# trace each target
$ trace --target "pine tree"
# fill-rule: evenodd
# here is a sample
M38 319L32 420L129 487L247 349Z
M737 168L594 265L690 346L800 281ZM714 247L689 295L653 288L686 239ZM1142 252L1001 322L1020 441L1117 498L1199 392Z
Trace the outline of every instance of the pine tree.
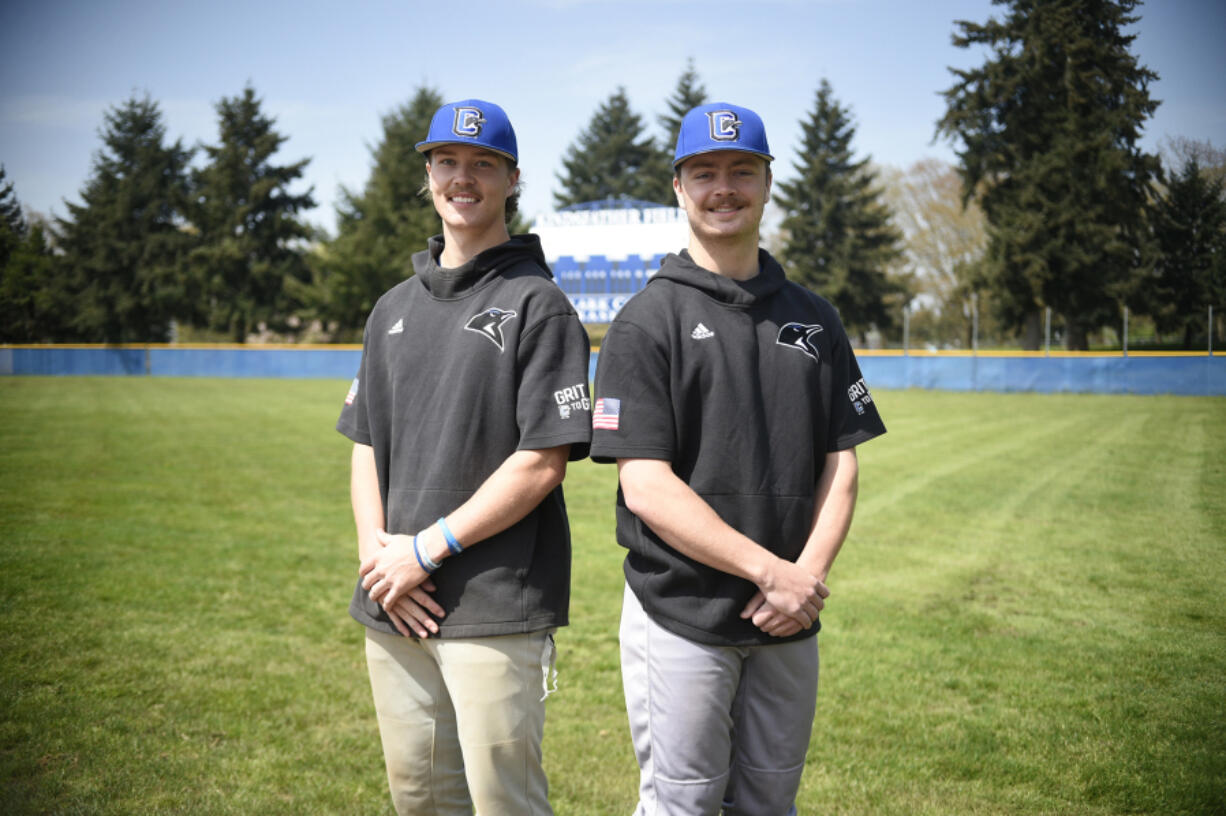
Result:
M11 182L7 182L4 167L0 164L0 342L13 343L35 342L54 339L54 334L41 335L38 305L50 280L50 257L41 225L28 225Z
M666 151L670 167L675 153L675 142L684 116L692 109L707 102L706 90L695 71L693 59L690 58L684 71L679 78L672 96L666 102L668 111L660 116L657 120L663 131Z
M827 298L838 308L849 331L863 335L873 328L885 332L893 327L903 288L888 273L901 257L901 236L892 224L868 158L853 160L851 144L855 131L847 109L839 105L825 79L817 91L814 111L803 124L802 144L795 164L796 178L789 182L776 181L774 198L786 214L781 226L786 237L782 257L792 277Z
M288 188L302 177L309 158L285 166L272 163L273 156L288 138L274 130L275 121L263 114L254 90L248 85L240 95L217 102L219 145L203 147L209 163L194 175L195 198L191 216L199 232L199 245L189 256L193 282L199 289L200 318L206 327L227 333L235 342L242 342L259 323L282 330L293 309L292 282L304 283L310 277L299 244L312 235L312 229L298 218L301 212L314 206L311 192L293 193Z
M676 141L682 119L693 108L703 104L707 101L706 91L700 82L692 58L687 61L686 69L679 78L673 94L666 102L667 111L658 117L657 121L661 128L662 135L650 170L644 173L644 181L649 190L643 197L647 200L674 206L676 200L672 185L673 171L672 167Z
M25 234L14 244L0 266L0 342L15 343L46 343L73 339L71 332L63 323L65 317L72 314L73 303L57 276L58 268L48 245L44 226L39 220L27 226ZM0 221L0 234L9 228L5 222Z
M978 198L991 226L988 260L1003 318L1014 328L1027 328L1026 346L1038 347L1038 314L1046 305L1064 317L1069 349L1086 349L1088 331L1118 320L1119 306L1152 259L1145 199L1158 162L1136 145L1144 122L1157 106L1146 89L1157 75L1139 65L1128 49L1134 38L1120 32L1140 19L1132 14L1138 0L993 0L1008 9L1003 19L992 18L982 25L960 20L953 44L961 48L986 47L992 55L980 68L953 71L958 82L945 92L947 107L937 132L962 143L959 152L964 188Z
M104 146L94 157L92 175L81 192L82 204L67 203L70 218L57 220L58 246L62 249L65 283L73 297L73 313L67 318L72 336L65 339L112 342L159 342L167 339L171 320L188 312L188 289L184 274L184 259L193 238L185 228L184 215L189 192L188 167L192 154L180 141L165 145L165 128L159 106L147 96L132 98L106 112L102 134Z
M358 335L377 299L395 284L412 275L411 255L425 248L428 237L440 233L441 223L428 196L421 192L425 181L425 162L414 146L426 136L432 116L444 101L435 89L420 87L409 102L383 118L383 138L372 150L373 168L361 195L342 188L338 214L338 236L318 249L311 259L315 279L309 293L313 314L327 323L340 336Z
M8 277L8 267L10 256L17 251L25 238L27 228L20 204L15 195L12 183L5 181L6 177L4 166L0 164L0 274L4 275L2 290L7 299L0 306L6 318L12 305L10 300L16 293ZM0 327L0 336L7 338L11 332L5 327Z
M44 219L37 216L27 221L11 183L5 183L5 169L0 164L0 343L44 343L73 338L64 323L65 318L73 313L73 305L64 282L60 278L61 266L57 264L48 244Z
M661 200L657 180L653 186L653 157L657 155L657 147L651 137L643 137L644 126L641 117L632 111L624 88L619 87L597 110L586 128L568 148L563 160L564 172L556 176L563 190L554 193L555 205L560 208L574 204L614 198L652 200L661 203L676 203L670 190L667 199Z
M12 182L5 182L6 176L4 166L0 163L0 268L7 262L8 253L26 236L27 226L20 204L16 197Z
M1184 348L1193 348L1194 334L1206 325L1208 306L1213 305L1221 309L1226 303L1226 183L1220 175L1215 177L1205 173L1194 157L1187 161L1177 175L1170 180L1165 193L1156 206L1155 231L1159 248L1159 260L1152 274L1141 288L1141 310L1150 314L1159 332L1184 331Z

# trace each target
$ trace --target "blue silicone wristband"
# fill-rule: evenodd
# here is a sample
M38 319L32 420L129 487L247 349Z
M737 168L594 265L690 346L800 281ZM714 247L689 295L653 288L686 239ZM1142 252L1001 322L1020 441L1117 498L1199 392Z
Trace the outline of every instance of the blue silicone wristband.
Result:
M424 559L418 544L418 537L414 535L413 544L414 554L424 572L431 575L438 567L427 555Z
M448 548L452 553L457 555L461 553L462 549L454 535L447 524L444 517L441 517L436 521L446 541Z

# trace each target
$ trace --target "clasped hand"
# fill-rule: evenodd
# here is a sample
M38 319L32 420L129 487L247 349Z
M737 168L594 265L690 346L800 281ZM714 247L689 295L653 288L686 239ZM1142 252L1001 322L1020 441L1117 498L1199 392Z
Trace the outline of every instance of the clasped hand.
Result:
M444 617L445 611L430 595L436 588L414 554L413 535L391 534L379 529L376 534L380 545L379 551L362 562L359 569L362 586L374 601L381 605L399 632L406 637L412 632L423 638L438 632L437 618Z
M787 637L812 626L816 623L830 593L825 584L795 563L780 560L778 568L748 601L740 615L742 619L750 619L759 629L774 637Z

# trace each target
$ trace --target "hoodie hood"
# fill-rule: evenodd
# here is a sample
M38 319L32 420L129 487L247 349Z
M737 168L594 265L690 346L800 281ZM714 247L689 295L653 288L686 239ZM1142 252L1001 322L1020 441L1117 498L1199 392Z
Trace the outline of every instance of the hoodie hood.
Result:
M667 280L699 290L716 300L727 305L748 308L761 299L766 298L778 291L787 281L784 271L775 259L765 250L759 249L759 274L745 281L738 281L712 272L695 263L687 250L668 255L663 259L660 270L650 280Z
M552 278L541 247L539 237L531 234L511 236L508 241L483 251L456 268L444 268L437 264L444 247L443 235L437 235L429 239L427 249L412 255L412 263L415 275L434 298L447 300L461 298L479 290L497 278L501 272L518 264L529 262L540 268L545 276Z

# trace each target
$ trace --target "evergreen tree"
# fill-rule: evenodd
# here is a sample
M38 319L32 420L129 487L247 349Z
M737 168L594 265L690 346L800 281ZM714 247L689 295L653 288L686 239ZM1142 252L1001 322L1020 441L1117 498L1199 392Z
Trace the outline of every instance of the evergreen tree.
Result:
M1146 87L1157 75L1139 65L1128 49L1134 38L1120 32L1140 19L1132 14L1138 0L993 0L1008 9L1004 17L979 24L960 20L953 42L957 47L986 47L992 56L979 68L953 71L958 82L945 92L947 111L938 124L938 132L961 142L960 156L964 189L979 199L990 225L988 264L1004 319L1014 328L1026 328L1026 346L1037 348L1040 308L1051 307L1064 318L1069 349L1086 349L1088 331L1118 320L1119 306L1152 258L1145 198L1158 163L1137 146L1141 128L1158 103L1150 98Z
M1185 348L1193 348L1196 332L1206 325L1208 306L1213 305L1220 310L1226 303L1226 186L1222 177L1205 174L1195 158L1186 162L1180 172L1170 180L1165 195L1156 206L1155 232L1159 247L1159 261L1141 289L1140 310L1152 315L1158 332L1183 331Z
M312 228L298 219L301 212L315 206L310 191L295 195L288 188L303 175L309 158L285 166L271 163L274 155L287 138L274 130L275 121L261 113L261 101L249 85L240 95L217 102L220 144L204 147L209 163L194 175L193 221L199 232L199 245L189 256L193 282L199 289L200 320L209 328L227 333L236 342L242 342L260 322L282 330L295 304L291 296L292 281L305 282L309 274L298 243L311 236Z
M428 195L422 192L425 179L424 159L414 146L426 136L433 113L445 102L436 90L421 86L409 102L383 118L383 138L372 150L373 168L361 195L342 188L338 214L338 237L319 248L311 258L315 281L308 294L313 313L341 336L358 336L377 299L388 289L412 274L411 255L425 248L427 239L441 231L441 224Z
M888 274L901 257L901 235L892 224L868 158L853 160L851 144L855 131L847 110L834 99L830 85L824 79L818 88L814 110L803 124L803 135L793 182L775 181L775 200L786 214L781 224L785 237L782 258L794 279L829 299L838 308L849 331L863 335L874 327L884 332L893 328L904 288Z
M673 170L672 165L675 152L675 145L681 122L687 112L707 101L706 91L700 82L691 57L687 62L686 68L679 78L673 94L666 102L667 111L656 119L663 132L651 169L645 172L644 182L649 191L643 196L646 200L675 205L676 199L672 186Z
M183 262L192 238L184 228L184 214L188 199L188 166L192 153L179 142L164 145L165 129L159 107L147 96L131 99L105 113L102 135L104 146L94 157L92 175L81 192L82 204L67 203L70 218L57 219L66 290L73 295L73 312L68 317L70 335L59 339L113 342L157 342L167 340L170 321L188 312L188 291L183 273Z
M679 78L672 96L666 101L667 112L658 117L658 122L663 131L668 162L670 167L675 153L675 142L684 116L692 109L707 102L706 89L701 83L694 67L693 59L690 58L684 71Z
M650 177L656 170L657 147L650 137L643 137L643 122L640 116L632 111L624 89L620 86L596 111L588 126L568 148L563 161L564 173L557 176L563 191L554 193L555 205L560 208L574 204L613 198L640 199L675 204L675 197L670 190L666 199L662 199L657 181Z
M38 220L27 227L25 235L13 245L0 267L0 342L15 343L48 343L72 338L71 330L63 324L65 317L72 314L73 302L57 276L58 268L48 245L44 225ZM9 229L6 223L0 221L0 234Z
M15 343L48 342L55 340L59 334L58 317L67 310L56 311L49 308L58 288L53 277L52 258L41 221L27 223L11 183L6 183L4 167L0 164L0 342Z
M15 195L12 183L5 181L6 177L4 166L0 163L0 269L5 266L9 255L24 238L27 231L27 225L22 213L21 206Z

